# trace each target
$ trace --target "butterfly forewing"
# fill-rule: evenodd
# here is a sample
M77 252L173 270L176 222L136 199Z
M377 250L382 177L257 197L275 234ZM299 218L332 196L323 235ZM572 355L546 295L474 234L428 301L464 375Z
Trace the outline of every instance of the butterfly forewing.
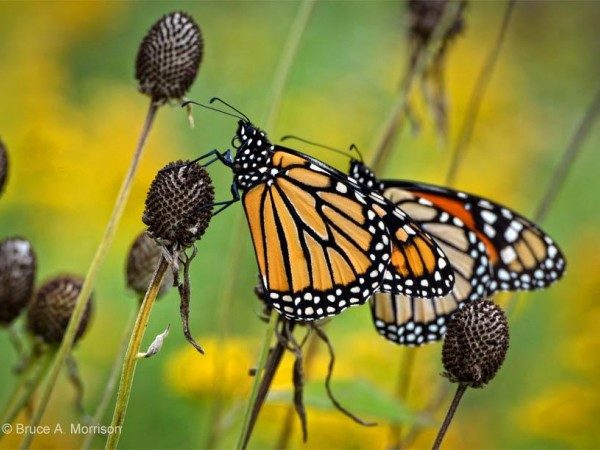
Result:
M383 220L374 212L375 202L357 192L354 186L306 156L275 147L272 152L270 178L244 192L243 202L253 241L262 282L265 288L267 302L286 317L299 321L317 320L337 314L350 306L362 304L379 288L390 257L390 241Z
M492 269L493 277L488 287L489 293L498 290L530 290L546 287L560 278L565 270L565 260L562 253L552 239L536 225L511 209L481 197L427 184L395 181L385 181L386 191L393 189L409 191L441 212L453 216L454 222L476 233L477 237L484 243Z

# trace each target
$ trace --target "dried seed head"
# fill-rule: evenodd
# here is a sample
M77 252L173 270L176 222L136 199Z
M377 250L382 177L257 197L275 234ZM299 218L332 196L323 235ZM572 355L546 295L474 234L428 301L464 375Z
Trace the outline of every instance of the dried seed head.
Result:
M139 83L139 90L158 102L162 102L183 97L195 80L203 54L203 42L200 29L191 16L182 12L173 12L164 16L154 24L144 38L139 48L136 61L136 78Z
M29 241L22 238L15 237L3 240L0 244L0 325L9 325L21 312L27 305L31 299L35 283L36 267L36 256Z
M53 278L41 286L28 310L27 323L28 328L34 335L38 336L48 343L60 343L63 337L83 284L83 279L76 276L64 275ZM79 340L86 330L92 311L92 297L90 297L76 335L75 341Z
M0 139L0 194L2 194L7 180L9 167L8 157L6 148Z
M159 171L151 185L146 200L146 205L142 220L148 227L148 233L160 244L175 252L189 247L204 234L212 216L212 204L214 200L214 190L210 176L200 164L187 161L177 161L169 164Z
M444 375L454 382L463 383L471 387L484 387L495 375L504 361L509 345L509 331L507 319L502 309L492 302L486 300L473 302L466 305L454 314L448 324L442 351L442 361L446 371Z
M130 248L126 265L126 279L128 287L140 295L144 295L151 281L153 275L162 255L161 249L158 245L146 232L142 232L137 237ZM173 272L167 271L165 275L158 294L159 297L165 294L173 284Z
M414 42L419 46L426 45L431 37L436 27L439 23L449 2L448 0L408 0L409 24L409 39ZM464 29L464 20L463 13L466 2L461 1L457 15L444 36L444 40L443 47Z

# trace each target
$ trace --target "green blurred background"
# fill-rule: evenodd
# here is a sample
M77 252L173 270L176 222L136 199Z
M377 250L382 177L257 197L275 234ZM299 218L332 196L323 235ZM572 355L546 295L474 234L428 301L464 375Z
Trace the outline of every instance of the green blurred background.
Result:
M40 281L61 272L84 273L97 246L142 125L148 99L137 93L133 65L139 42L154 21L171 10L182 9L192 14L204 32L205 55L198 78L188 97L201 101L217 95L229 100L260 125L270 104L273 74L299 5L295 2L37 2L0 4L0 136L8 148L11 168L7 189L0 201L0 238L19 234L31 240L38 254ZM598 212L600 127L595 127L543 226L568 255L568 274L550 290L521 295L511 319L511 347L504 368L486 390L468 391L447 439L446 448L597 448L600 444L600 359L598 255ZM256 358L264 324L256 317L261 308L253 293L257 270L239 204L215 218L200 244L192 269L191 329L208 353L200 358L181 336L178 299L174 291L155 306L144 346L169 323L173 329L158 357L139 363L121 444L122 448L231 448L239 432L242 409L251 386L247 371ZM600 75L600 3L594 1L519 2L456 186L482 194L530 215L543 195L562 152L598 86ZM289 132L342 148L354 142L366 153L393 102L407 60L405 4L398 2L317 2L294 60L275 129L267 130L274 139ZM94 410L136 299L124 286L124 260L132 239L144 228L141 219L146 189L158 169L171 160L194 157L211 149L228 147L236 126L232 118L196 109L196 129L190 129L184 111L168 106L160 110L125 215L95 290L97 306L92 326L75 351L86 387L86 408ZM368 307L350 309L327 327L336 349L338 366L334 377L341 385L362 379L384 396L392 399L404 350L380 338L372 329ZM450 104L451 137L455 136L476 76L496 34L505 3L477 1L467 7L465 32L450 47L446 65ZM415 94L415 112L422 126L419 135L405 130L383 175L442 183L450 159L419 96ZM375 414L379 427L362 428L328 407L326 401L313 401L308 409L309 441L303 446L295 421L290 448L387 448L390 442L389 425ZM419 348L407 406L416 411L424 407L441 384L440 344ZM277 441L288 404L277 397L264 408L250 448L271 448ZM78 422L71 405L73 392L63 376L42 423L50 424ZM0 342L4 362L0 377L0 399L6 398L14 380L10 370L17 360L4 333ZM35 448L77 448L83 436L61 435L37 437ZM228 197L231 172L215 164L211 169L219 198ZM275 384L278 389L290 389L292 361L285 361ZM324 351L316 357L309 378L321 380L328 360ZM419 436L413 448L429 448L435 432L434 426ZM345 169L342 157L317 151L316 156ZM16 447L20 437L12 435L0 442L0 448ZM102 448L105 440L98 436L93 445Z

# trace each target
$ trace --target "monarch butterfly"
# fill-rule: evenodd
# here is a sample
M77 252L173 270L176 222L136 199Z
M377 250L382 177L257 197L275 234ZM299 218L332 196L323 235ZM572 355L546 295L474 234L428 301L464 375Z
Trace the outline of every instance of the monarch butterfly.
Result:
M501 290L530 290L546 287L560 278L564 272L566 263L563 254L553 240L536 225L511 209L479 196L429 184L396 180L378 180L370 169L361 162L353 159L350 164L349 176L360 184L380 193L405 212L432 236L448 257L455 272L456 279L452 292L441 299L426 299L379 293L375 294L371 303L373 320L378 332L388 339L401 344L416 345L439 340L443 336L447 319L463 302L471 301Z
M218 100L237 114L230 113L206 106L239 119L236 133L232 143L236 153L233 159L230 152L211 151L199 159L212 155L233 170L232 199L212 205L221 205L219 212L241 198L250 230L266 301L272 307L289 319L297 321L317 320L338 314L348 307L363 304L377 291L416 293L428 297L445 295L453 286L454 276L448 260L434 241L400 210L378 193L364 188L345 174L309 156L285 147L273 145L264 132L253 125L247 116L221 100L213 97L211 103Z

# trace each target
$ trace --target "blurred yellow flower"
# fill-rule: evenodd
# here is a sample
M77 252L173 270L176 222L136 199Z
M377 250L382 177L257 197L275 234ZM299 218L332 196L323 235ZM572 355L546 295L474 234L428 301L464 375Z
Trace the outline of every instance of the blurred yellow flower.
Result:
M574 384L570 383L554 386L532 401L524 405L519 414L517 420L523 430L534 436L551 439L578 448L593 448L598 445L600 434L597 424L600 413L600 394L596 386Z
M201 337L198 339L205 351L205 355L199 355L197 351L190 346L183 347L169 358L165 366L165 376L168 386L181 396L189 397L210 396L219 393L226 397L244 396L249 391L252 379L249 375L249 370L255 362L253 354L247 340L232 338L223 340L213 337Z

